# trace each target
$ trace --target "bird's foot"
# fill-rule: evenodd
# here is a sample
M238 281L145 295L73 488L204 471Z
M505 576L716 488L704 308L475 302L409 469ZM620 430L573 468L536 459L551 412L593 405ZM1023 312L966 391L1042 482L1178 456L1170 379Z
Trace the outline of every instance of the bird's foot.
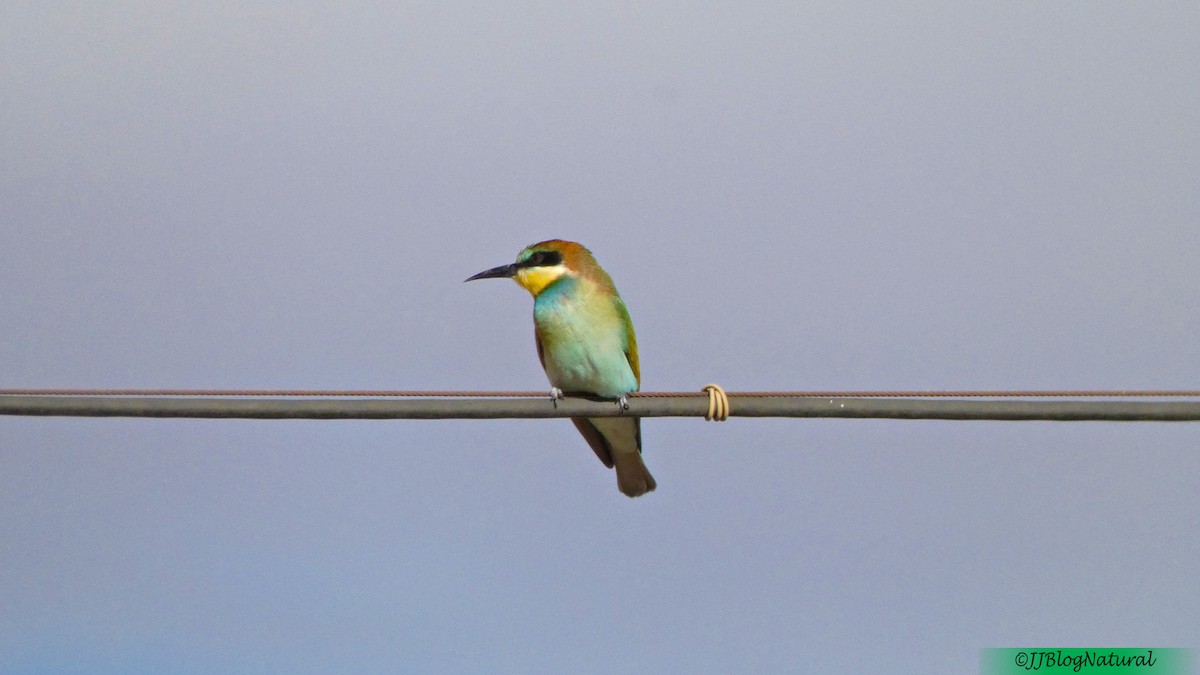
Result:
M566 398L563 390L557 387L551 387L549 394L551 401L555 408L557 407L557 401Z
M623 411L629 410L628 397L627 395L622 395L617 402Z

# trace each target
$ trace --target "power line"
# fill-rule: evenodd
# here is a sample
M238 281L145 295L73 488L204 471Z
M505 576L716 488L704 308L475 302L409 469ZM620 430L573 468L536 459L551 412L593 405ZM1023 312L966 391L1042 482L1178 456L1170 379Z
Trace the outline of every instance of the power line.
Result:
M627 411L613 402L571 397L552 403L545 393L517 392L523 398L446 397L456 392L409 392L429 395L420 397L346 397L344 392L308 392L305 396L322 398L268 398L244 395L235 398L183 395L153 395L153 390L127 390L125 395L79 395L11 393L40 390L3 390L0 394L0 415L40 416L247 419L466 419L599 417L626 415L644 417L703 417L708 410L708 398L703 394L686 392L644 393L629 397ZM780 393L728 393L732 417L760 417L880 419L1102 421L1200 421L1200 401L1056 400L965 400L944 397L932 398L937 393L919 392L924 398L870 398L847 396L815 396L822 392ZM1153 392L1158 399L1174 396L1200 396L1197 392ZM1114 398L1123 395L1108 391L1102 395ZM1046 391L1026 395L1047 396Z
M116 396L306 397L310 398L341 397L502 398L545 398L547 391L470 391L422 390L318 390L296 389L201 389L165 388L157 389L106 388L0 388L0 395ZM846 390L758 392L738 392L737 396L752 397L861 398L1154 398L1200 398L1200 390L1073 390ZM704 392L643 392L630 393L629 397L706 397Z

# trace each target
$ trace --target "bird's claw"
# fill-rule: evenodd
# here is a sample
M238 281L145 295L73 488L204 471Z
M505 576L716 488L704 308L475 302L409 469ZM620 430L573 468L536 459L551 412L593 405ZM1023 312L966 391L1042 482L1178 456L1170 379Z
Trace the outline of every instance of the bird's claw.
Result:
M628 398L627 395L622 395L617 401L622 410L625 411L629 410Z
M557 407L557 401L565 398L565 395L562 389L555 387L550 388L549 396L551 401L555 408Z

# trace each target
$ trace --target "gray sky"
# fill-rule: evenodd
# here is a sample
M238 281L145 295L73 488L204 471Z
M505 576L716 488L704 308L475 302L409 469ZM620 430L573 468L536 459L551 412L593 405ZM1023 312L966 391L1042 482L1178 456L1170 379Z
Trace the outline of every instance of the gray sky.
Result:
M1194 388L1200 385L1200 47L1200 6L1184 3L724 3L401 3L363 6L6 2L0 10L0 317L0 386L544 389L534 351L528 295L511 283L460 283L550 236L583 241L615 278L637 326L645 390L696 389L713 380L729 389ZM645 453L659 491L628 501L569 423L555 421L291 422L0 418L0 672L972 672L981 646L1198 646L1200 426L1175 425L754 420L646 420Z

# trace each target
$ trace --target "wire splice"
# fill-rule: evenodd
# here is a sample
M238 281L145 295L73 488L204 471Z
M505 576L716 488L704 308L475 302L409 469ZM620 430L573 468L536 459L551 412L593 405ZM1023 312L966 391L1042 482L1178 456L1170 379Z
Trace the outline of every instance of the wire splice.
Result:
M722 422L727 420L731 409L728 397L723 388L714 383L709 383L700 390L708 393L708 407L705 417L705 421L713 421Z

